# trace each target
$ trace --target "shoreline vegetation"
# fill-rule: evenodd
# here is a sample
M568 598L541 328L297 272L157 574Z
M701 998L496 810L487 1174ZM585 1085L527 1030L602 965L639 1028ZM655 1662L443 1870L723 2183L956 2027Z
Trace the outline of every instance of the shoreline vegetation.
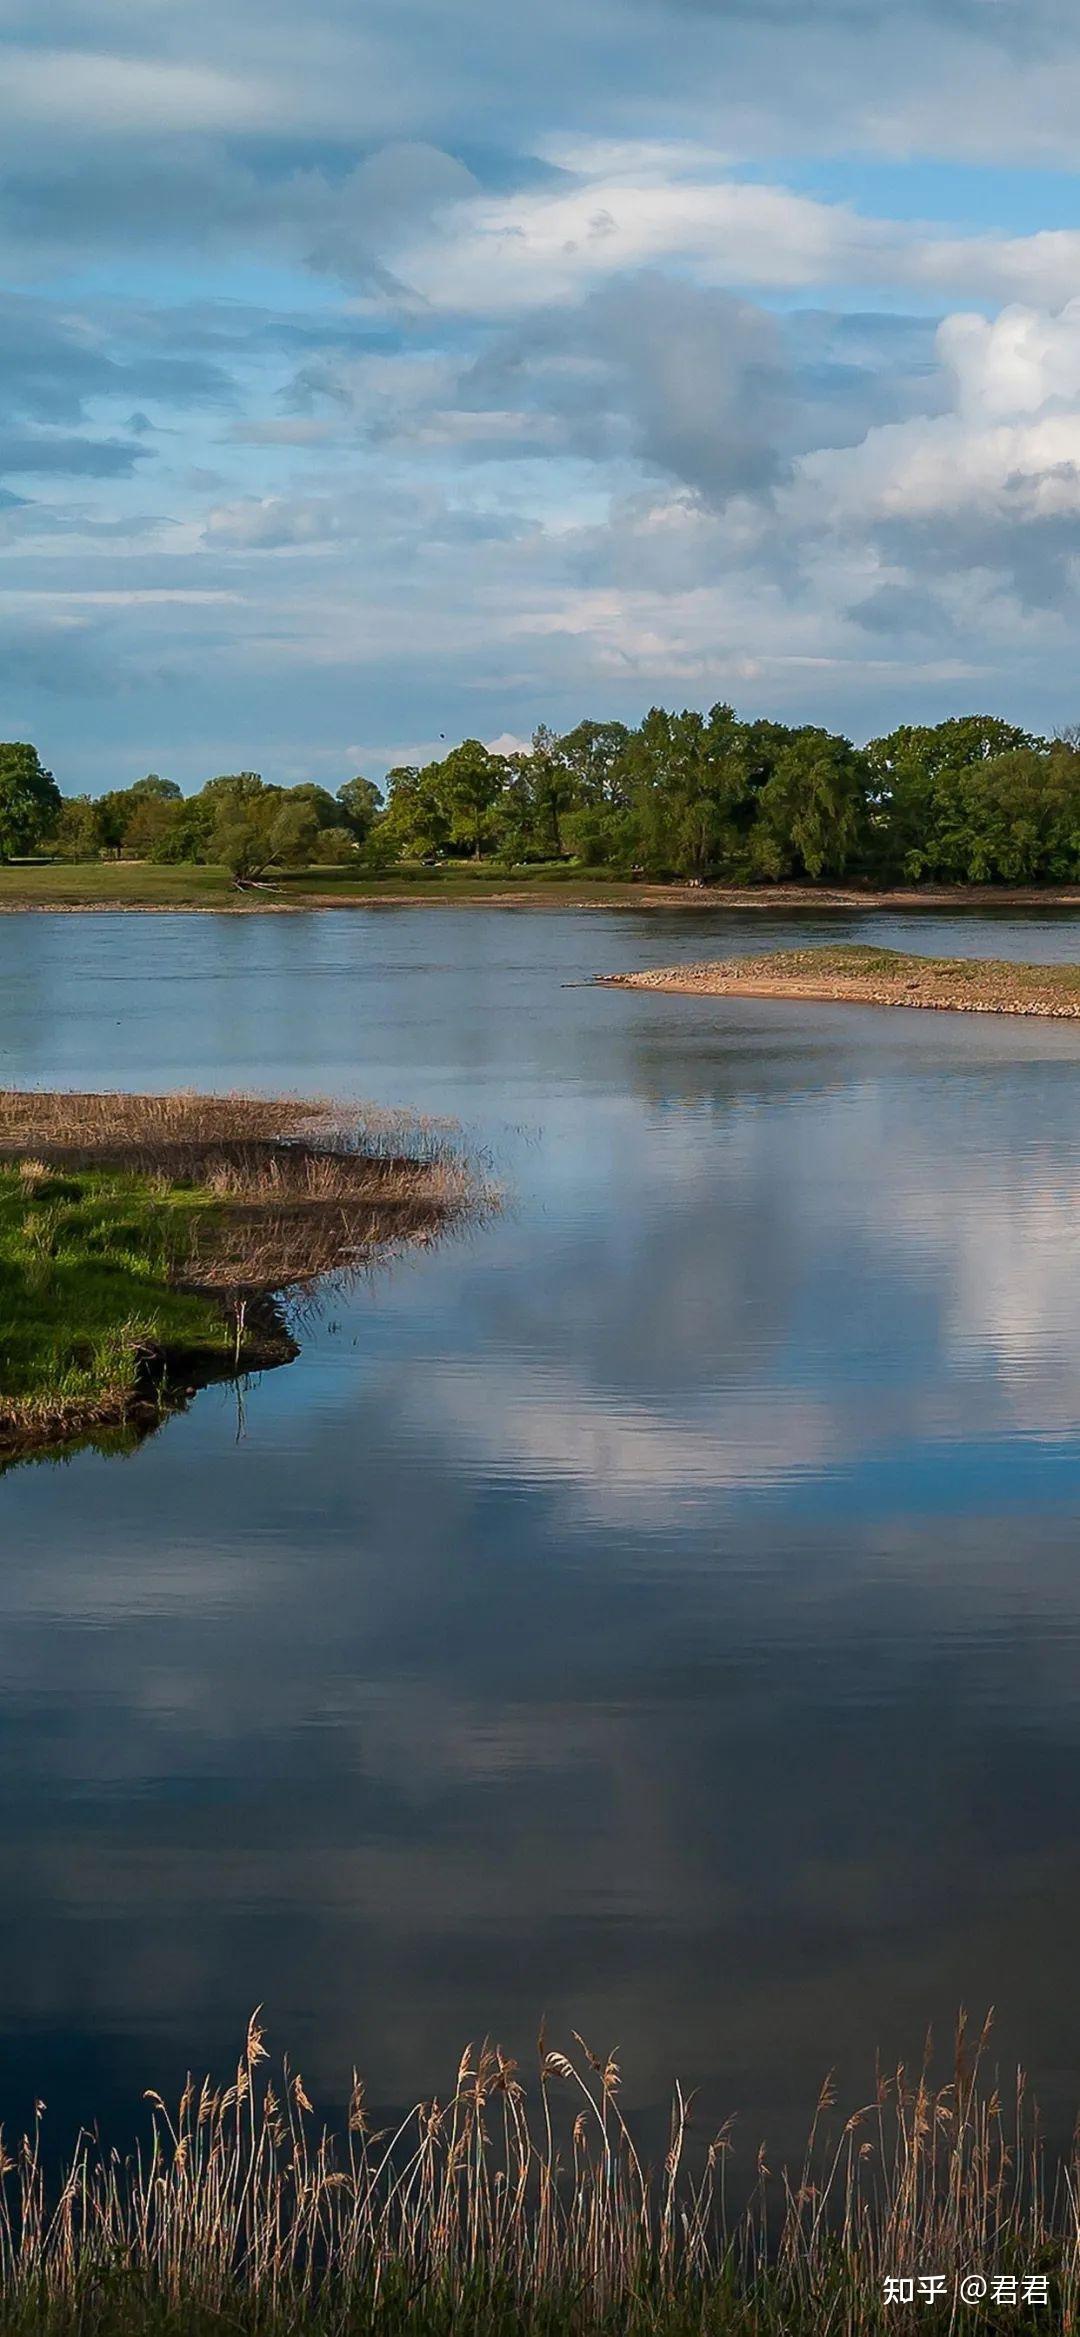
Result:
M1080 964L1037 964L997 960L933 958L871 946L851 945L784 950L746 957L595 977L599 986L684 994L882 1006L1059 1019L1080 1019Z
M651 707L637 726L586 719L560 735L544 724L505 752L468 737L431 761L390 767L381 783L357 774L332 789L308 777L280 785L249 769L210 776L190 794L156 771L95 796L63 792L31 742L0 742L0 863L38 864L41 897L95 898L99 872L137 869L136 901L229 891L237 897L280 890L291 879L329 906L350 891L433 882L453 888L484 877L499 887L636 885L739 888L838 885L873 891L924 885L1052 889L1080 885L1080 724L1044 738L992 714L963 715L932 725L905 725L862 746L818 726L740 718L729 704L703 710Z
M301 2075L287 2064L271 2072L258 2016L228 2084L187 2081L178 2108L148 2091L150 2131L125 2155L87 2131L60 2177L47 2173L41 2124L0 2156L0 2329L96 2337L226 2329L263 2337L294 2337L297 2330L361 2337L871 2337L932 2327L1059 2331L1075 2328L1078 2297L1077 2163L1050 2161L1022 2072L1002 2091L987 2063L989 2023L972 2036L961 2019L948 2079L935 2079L928 2047L920 2065L877 2073L865 2100L846 2114L825 2082L799 2162L788 2167L735 2120L707 2127L694 2096L675 2085L667 2147L650 2160L621 2107L619 2061L576 2040L567 2054L540 2036L534 2078L492 2043L466 2049L448 2091L376 2126L362 2081L353 2073L342 2140L319 2121Z
M465 1166L438 1130L418 1120L321 1102L232 1096L90 1094L0 1090L0 1463L125 1429L135 1441L206 1384L291 1361L299 1351L281 1303L331 1274L359 1270L381 1251L433 1238L474 1201Z
M211 913L238 916L435 905L519 909L731 911L767 914L969 909L1080 909L1080 884L845 883L838 880L735 883L633 878L599 869L564 866L499 872L490 867L451 862L440 868L400 865L384 873L313 866L238 889L224 866L167 866L125 859L73 865L39 862L0 864L0 914Z

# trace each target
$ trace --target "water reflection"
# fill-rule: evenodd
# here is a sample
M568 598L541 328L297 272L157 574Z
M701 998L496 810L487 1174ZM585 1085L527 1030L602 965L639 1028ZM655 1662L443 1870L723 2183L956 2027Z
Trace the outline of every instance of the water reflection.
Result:
M1068 1026L563 990L590 970L761 943L743 924L410 911L402 918L0 921L9 1077L332 1088L457 1113L495 1152L515 1206L464 1242L402 1265L312 1329L299 1363L256 1388L240 1445L227 1392L211 1391L137 1455L12 1474L0 1490L0 1863L9 2109L42 2086L58 2119L130 2106L140 2086L231 2050L255 1999L324 2090L359 2057L384 2097L444 2083L464 2039L488 2027L526 2048L540 2013L622 2049L631 2093L654 2103L673 2069L705 2080L710 2106L790 2134L828 2062L861 2084L875 2047L912 2049L927 2019L993 2000L1054 2109L1072 2115L1080 2067L1066 1962L1080 1906L1074 1851L1080 1807L1078 1439L1076 1034ZM1011 924L961 930L971 951L1071 955L1076 927ZM952 932L920 925L922 947L958 947Z

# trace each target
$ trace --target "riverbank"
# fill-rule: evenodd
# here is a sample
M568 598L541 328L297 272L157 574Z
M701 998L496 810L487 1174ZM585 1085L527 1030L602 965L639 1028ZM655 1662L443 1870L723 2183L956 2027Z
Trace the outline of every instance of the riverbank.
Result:
M225 868L131 862L82 864L26 863L0 865L0 913L200 912L246 915L435 904L523 909L663 909L765 912L978 909L1080 909L1080 886L1029 887L979 886L877 888L852 884L697 885L611 877L602 871L551 866L534 871L502 872L455 863L437 869L395 868L382 875L324 868L286 873L258 885L238 891Z
M311 1102L259 1098L0 1092L0 1460L125 1426L143 1433L209 1381L287 1362L299 1352L278 1303L282 1295L399 1243L427 1239L467 1205L465 1170L435 1133L415 1124Z
M666 2156L639 2146L620 2104L621 2072L614 2055L550 2049L542 2032L533 2081L498 2046L468 2047L447 2090L378 2125L354 2071L343 2144L317 2118L302 2077L287 2065L267 2078L263 2034L256 2020L227 2086L188 2081L178 2108L148 2091L154 2140L122 2155L86 2131L60 2184L43 2175L40 2128L2 2159L6 2188L0 2250L0 2336L139 2337L225 2329L265 2337L629 2337L902 2337L926 2326L1023 2332L1074 2330L1079 2289L1073 2166L1047 2166L1022 2072L1011 2101L979 2073L988 2032L969 2042L961 2022L950 2077L936 2082L927 2066L876 2072L868 2097L845 2117L823 2085L801 2161L789 2169L732 2120L707 2124L694 2096L675 2086Z
M1035 964L993 960L933 958L861 945L781 951L746 957L596 977L601 986L729 997L753 997L1070 1019L1080 1018L1080 964Z

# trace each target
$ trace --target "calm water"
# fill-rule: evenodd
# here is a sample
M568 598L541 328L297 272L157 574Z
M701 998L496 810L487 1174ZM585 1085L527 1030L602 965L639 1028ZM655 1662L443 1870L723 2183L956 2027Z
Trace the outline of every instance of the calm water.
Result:
M408 909L333 917L0 918L0 1077L13 1084L298 1088L453 1114L492 1157L510 1204L495 1223L397 1265L311 1327L300 1362L236 1396L212 1390L133 1457L18 1469L0 1482L0 2115L11 2121L42 2091L55 2134L95 2110L126 2132L142 2087L233 2056L253 2004L331 2104L356 2058L382 2101L447 2086L462 2043L489 2029L526 2055L539 2019L622 2049L629 2095L649 2113L674 2073L703 2082L708 2107L786 2140L832 2062L860 2099L875 2048L917 2050L926 2022L996 2002L1003 2052L1026 2057L1055 2116L1080 2100L1080 2023L1072 1960L1080 1913L1080 1319L1077 1266L1080 1030L1057 1024L624 994L569 986L597 970L870 930L868 922ZM873 937L936 950L1072 958L1080 930L1070 919L877 919Z

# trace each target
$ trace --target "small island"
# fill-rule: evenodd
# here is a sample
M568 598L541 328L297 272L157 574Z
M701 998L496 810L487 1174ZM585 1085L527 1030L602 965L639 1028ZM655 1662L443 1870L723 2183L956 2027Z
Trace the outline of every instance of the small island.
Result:
M471 1196L467 1171L443 1136L423 1122L320 1102L229 1096L0 1092L0 1462L91 1438L143 1435L204 1384L292 1360L298 1350L280 1299L332 1273L357 1269L388 1246L428 1239L467 1209Z
M597 977L603 986L733 997L768 998L1068 1019L1080 1017L1080 964L1014 963L1006 960L935 958L866 945L848 944L794 949Z

